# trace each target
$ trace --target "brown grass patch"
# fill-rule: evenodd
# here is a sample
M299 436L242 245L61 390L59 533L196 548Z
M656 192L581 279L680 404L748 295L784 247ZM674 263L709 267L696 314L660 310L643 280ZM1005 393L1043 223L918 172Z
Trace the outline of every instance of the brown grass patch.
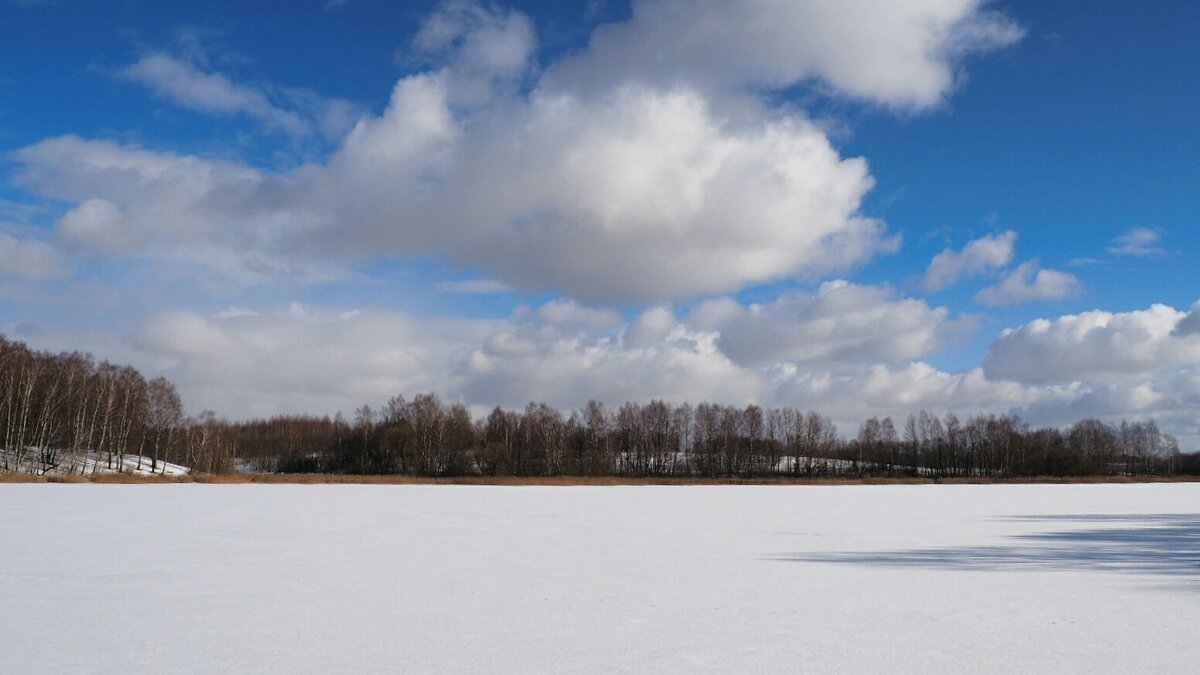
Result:
M28 473L10 472L0 472L0 483L39 483L46 482L46 478L44 477Z
M243 484L255 482L252 477L260 474L208 474L199 473L188 476L191 482L206 484Z
M90 482L86 476L74 473L69 474L45 476L45 481L49 483L65 483L69 484L84 483Z
M170 476L123 473L104 473L100 474L90 475L86 477L90 482L101 484L154 484L186 482L177 477Z

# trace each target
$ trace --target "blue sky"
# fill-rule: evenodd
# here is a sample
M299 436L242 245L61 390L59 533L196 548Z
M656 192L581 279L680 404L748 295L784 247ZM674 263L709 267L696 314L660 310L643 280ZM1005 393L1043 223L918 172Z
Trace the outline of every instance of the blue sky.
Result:
M1194 196L1200 192L1200 82L1195 3L854 2L839 6L672 0L478 4L463 2L168 3L0 0L0 330L44 348L88 350L175 379L189 407L235 416L286 411L327 412L427 389L478 407L543 399L568 408L593 398L707 399L844 409L842 423L913 409L1015 412L1039 423L1063 424L1081 416L1156 417L1185 440L1198 438L1200 344L1189 328L1199 293L1190 261L1200 244Z

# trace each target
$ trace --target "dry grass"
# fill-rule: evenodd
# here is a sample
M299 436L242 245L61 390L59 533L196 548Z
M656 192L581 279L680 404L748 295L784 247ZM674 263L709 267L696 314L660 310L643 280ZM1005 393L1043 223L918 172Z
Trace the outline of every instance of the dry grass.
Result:
M631 486L654 485L728 485L861 484L871 482L866 480L835 478L802 479L788 478L724 478L595 476L479 476L437 477L402 475L283 474L247 473L247 474L195 476L195 482L217 484L360 484L383 485L479 485L502 486Z
M67 483L69 484L84 483L90 482L87 477L79 474L71 473L72 474L46 476L44 481L51 483Z
M191 482L190 477L182 477L125 473L104 473L86 477L90 482L104 484L153 484Z
M215 475L203 474L176 477L155 475L118 474L38 476L24 473L0 473L0 483L49 483L156 484L185 483L218 484L314 484L423 485L559 486L734 485L819 485L826 486L849 485L1004 484L1110 484L1200 482L1200 476L1149 477L1101 476L1069 477L1035 477L1014 479L958 478L867 478L835 477L801 478L724 478L585 476L533 477L503 476L429 477L398 475L283 474L248 473Z
M1179 475L1175 476L1098 476L1039 476L1023 478L999 479L958 477L922 480L925 483L954 484L1001 484L1005 483L1018 484L1133 484L1156 483L1183 483L1200 482L1200 476Z
M40 483L45 482L47 478L28 473L6 472L0 472L0 483Z

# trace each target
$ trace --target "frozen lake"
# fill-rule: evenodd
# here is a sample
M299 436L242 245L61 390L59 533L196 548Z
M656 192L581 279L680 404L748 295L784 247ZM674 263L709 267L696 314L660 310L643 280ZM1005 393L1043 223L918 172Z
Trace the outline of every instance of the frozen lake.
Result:
M766 672L1195 672L1200 654L1200 484L1130 485L731 487L522 487L261 485L0 485L0 669L10 673L139 672Z

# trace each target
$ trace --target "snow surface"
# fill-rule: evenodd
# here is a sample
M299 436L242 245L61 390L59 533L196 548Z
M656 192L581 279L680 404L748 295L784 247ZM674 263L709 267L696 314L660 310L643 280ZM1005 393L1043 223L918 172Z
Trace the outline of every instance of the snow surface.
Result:
M1009 672L1013 673L1196 672L1200 657L1200 485L693 487L508 487L502 486L167 485L2 485L0 501L0 671L16 673L135 672L465 672L498 673L545 672Z
M160 460L154 463L150 457L135 455L126 455L120 463L115 455L112 459L110 468L107 456L99 453L91 453L81 460L72 461L71 473L81 473L86 475L123 473L135 475L161 475L169 477L178 477L187 475L191 472L188 467Z
M54 475L75 474L80 475L117 474L121 473L141 476L158 475L170 477L179 477L187 475L191 472L188 467L160 460L154 461L151 457L132 454L127 454L122 458L115 454L110 457L105 453L94 452L75 454L64 451L58 459L56 468L43 472L36 449L31 449L21 461L12 458L5 464L18 473L30 473L38 475Z

